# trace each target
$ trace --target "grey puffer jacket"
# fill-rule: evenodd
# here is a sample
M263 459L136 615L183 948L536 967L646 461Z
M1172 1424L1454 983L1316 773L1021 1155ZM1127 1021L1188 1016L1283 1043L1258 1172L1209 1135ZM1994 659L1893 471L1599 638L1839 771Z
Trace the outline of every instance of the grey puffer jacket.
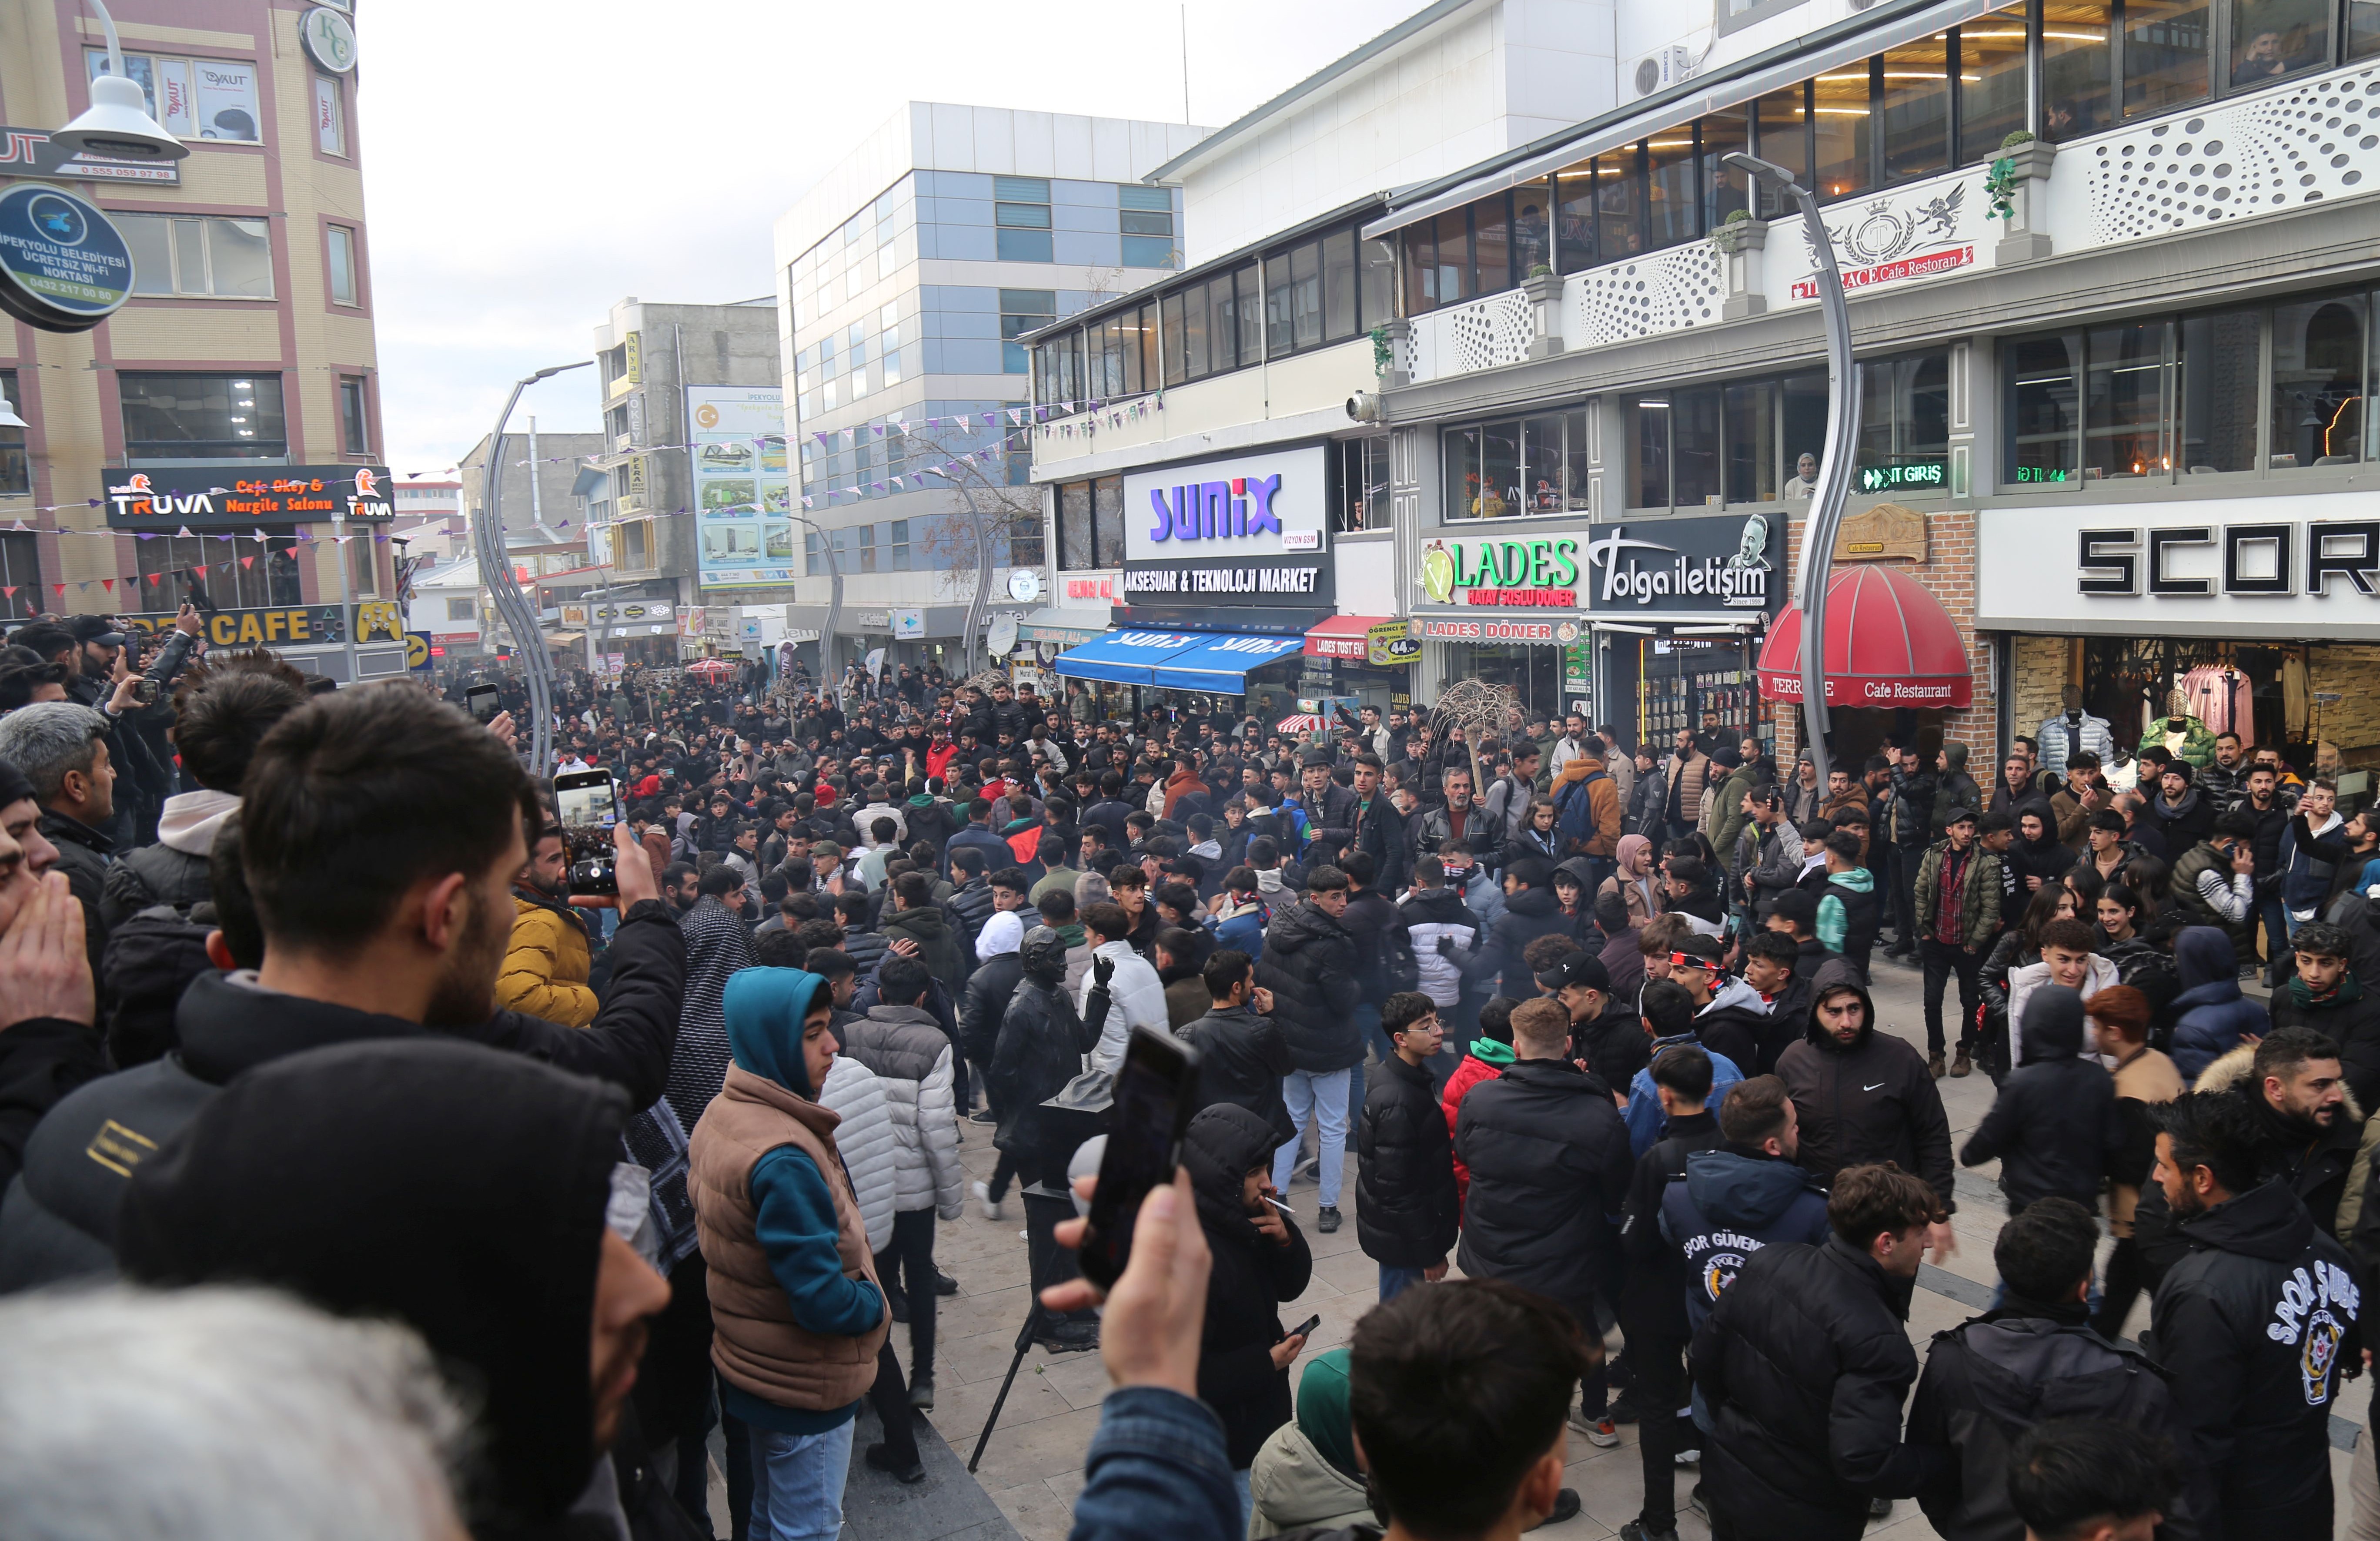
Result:
M880 1252L890 1242L895 1213L897 1142L883 1081L859 1061L844 1053L835 1056L818 1099L820 1105L836 1112L841 1119L834 1131L837 1148L852 1183L870 1249Z
M962 1215L965 1176L959 1160L952 1046L932 1014L917 1006L878 1005L844 1028L842 1053L871 1070L882 1082L895 1144L895 1209L901 1212L934 1208L942 1219L954 1220Z

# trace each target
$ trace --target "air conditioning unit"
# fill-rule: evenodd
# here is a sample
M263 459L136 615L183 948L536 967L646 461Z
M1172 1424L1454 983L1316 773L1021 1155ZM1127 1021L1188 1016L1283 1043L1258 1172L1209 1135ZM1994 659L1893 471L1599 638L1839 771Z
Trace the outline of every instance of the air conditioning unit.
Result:
M1625 72L1636 98L1647 97L1696 77L1706 61L1716 38L1705 32L1664 46L1633 60Z

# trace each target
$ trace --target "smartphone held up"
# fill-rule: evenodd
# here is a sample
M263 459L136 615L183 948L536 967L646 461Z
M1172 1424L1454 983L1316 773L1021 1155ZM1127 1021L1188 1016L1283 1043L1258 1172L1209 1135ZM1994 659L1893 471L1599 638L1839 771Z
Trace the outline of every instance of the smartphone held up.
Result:
M609 772L597 770L563 774L553 778L556 812L569 860L567 892L584 895L618 894L614 830L623 818L616 782Z
M1112 1289L1128 1263L1134 1222L1149 1190L1172 1180L1187 1123L1195 1108L1197 1069L1196 1051L1148 1028L1135 1028L1114 1082L1109 1131L1077 1261L1084 1276L1103 1290Z

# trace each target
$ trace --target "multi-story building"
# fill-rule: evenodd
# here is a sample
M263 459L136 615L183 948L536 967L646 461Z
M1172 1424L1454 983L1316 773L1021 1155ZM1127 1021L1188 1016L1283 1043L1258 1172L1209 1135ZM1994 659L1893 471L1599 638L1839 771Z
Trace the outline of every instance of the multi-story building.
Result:
M293 650L307 667L332 677L360 677L403 672L403 648L387 625L393 579L385 531L370 265L355 96L361 75L354 52L319 54L300 34L309 6L264 0L215 0L202 8L138 0L115 6L128 75L142 86L152 116L190 147L187 159L130 166L60 161L47 137L89 106L89 82L108 58L99 20L71 0L8 0L0 6L0 119L8 123L0 184L35 178L68 188L103 209L127 239L135 262L134 297L93 331L60 336L14 322L0 327L0 388L27 426L0 432L0 617L22 618L40 610L128 612L147 625L200 588L228 618L214 624L225 642L290 638L340 645ZM302 483L310 512L325 505L327 489L358 487L354 522L255 512L285 498L239 487Z
M798 456L796 517L761 530L763 558L782 549L795 576L786 635L811 642L826 621L830 543L845 586L839 631L895 661L960 665L966 611L979 583L1018 615L1045 599L1041 501L1028 483L1025 425L1029 393L1026 335L1103 298L1129 292L1181 268L1183 219L1175 190L1141 180L1148 171L1194 144L1208 130L1192 126L911 102L778 220L775 238L785 404ZM929 471L947 469L965 493Z
M607 554L615 597L620 604L676 610L735 599L782 602L792 597L792 490L787 461L777 303L768 297L726 304L657 304L629 297L615 304L593 335L604 431L585 487L594 551Z
M1709 711L1794 748L1798 614L1785 608L1829 410L1815 249L1794 208L1724 159L1745 150L1812 188L1846 287L1864 405L1843 437L1855 480L1830 582L1860 593L1847 654L1826 657L1839 759L1895 739L1999 750L2019 735L2058 738L2072 708L2109 723L2127 752L2171 737L2200 759L2222 729L2351 777L2380 763L2380 550L2366 515L2380 434L2366 408L2374 372L2380 28L2373 6L2232 0L2154 13L2132 1L1719 4L1711 14L1634 8L1618 20L1619 103L1566 128L1400 188L1357 216L1352 250L1394 264L1378 370L1349 364L1350 406L1387 435L1362 534L1331 533L1343 613L1356 541L1383 544L1381 613L1407 622L1420 700L1474 675L1507 682L1539 708L1585 702L1623 733L1663 741ZM1179 375L1168 289L1157 299L1158 373L1111 340L1111 306L1042 337L1047 397L1068 397L1067 371L1098 371L1099 412L1051 416L1036 471L1057 483L1060 569L1070 560L1068 486L1084 481L1089 544L1112 527L1130 598L1146 555L1126 544L1151 493L1226 477L1184 465L1138 485L1144 438L1231 388L1172 384L1211 374L1221 259L1184 277ZM1254 445L1283 410L1277 383L1262 410L1212 409L1199 431ZM1302 233L1284 227L1293 365ZM1318 361L1331 348L1328 243L1324 243ZM1271 302L1274 258L1251 242L1257 289ZM1207 286L1206 357L1191 347L1198 283ZM1256 356L1277 357L1269 309ZM1198 175L1184 177L1198 229Z

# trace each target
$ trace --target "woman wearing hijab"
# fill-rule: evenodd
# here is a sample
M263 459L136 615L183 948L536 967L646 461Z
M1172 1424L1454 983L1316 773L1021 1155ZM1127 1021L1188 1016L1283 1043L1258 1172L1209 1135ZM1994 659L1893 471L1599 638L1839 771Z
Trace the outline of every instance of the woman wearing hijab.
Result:
M1642 834L1627 834L1618 839L1615 854L1617 872L1597 887L1597 897L1606 893L1618 893L1626 904L1630 925L1639 927L1662 911L1658 898L1659 881L1653 865L1655 852L1651 839Z
M1304 1293L1312 1278L1312 1258L1305 1237L1286 1212L1278 1206L1269 1176L1275 1147L1274 1131L1264 1117L1233 1104L1217 1104L1192 1119L1182 1144L1182 1162L1191 1176L1199 1218L1212 1255L1197 1375L1198 1397L1217 1413L1223 1425L1228 1457L1245 1519L1252 1509L1250 1465L1266 1439L1292 1418L1288 1368L1305 1340L1284 1333L1278 1306Z
M1354 1444L1348 1377L1349 1348L1342 1347L1318 1355L1302 1374L1297 1390L1295 1420L1275 1430L1259 1450L1249 1472L1254 1512L1247 1535L1254 1541L1309 1526L1327 1531L1378 1523Z

